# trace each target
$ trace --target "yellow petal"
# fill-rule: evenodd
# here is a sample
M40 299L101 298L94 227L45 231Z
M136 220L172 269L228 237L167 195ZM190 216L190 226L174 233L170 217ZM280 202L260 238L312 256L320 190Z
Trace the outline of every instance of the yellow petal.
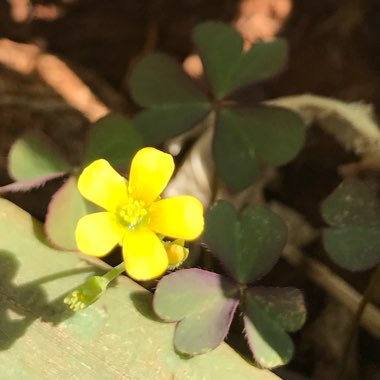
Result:
M151 280L160 276L165 272L168 266L168 258L163 244L159 238L153 232L146 228L141 228L136 230L127 230L123 240L123 254L126 270L129 276L136 280L143 281Z
M118 206L126 200L127 196L127 181L113 169L111 165L104 159L100 159L93 162L84 169L78 180L78 188L83 197L109 211L115 211Z
M144 201L148 205L157 199L168 183L174 171L174 161L171 155L150 147L141 149L137 152L132 161L129 179L129 191L131 196L135 199Z
M81 218L78 222L75 233L76 240L78 249L82 252L93 256L102 257L108 253L122 240L124 229L122 228L116 223L112 214L107 212L100 212L87 215Z
M192 240L197 238L202 233L204 225L203 211L203 207L199 200L191 196L179 196L177 197L169 198L155 202L150 208L149 213L150 218L148 226L154 231L165 236L187 240Z

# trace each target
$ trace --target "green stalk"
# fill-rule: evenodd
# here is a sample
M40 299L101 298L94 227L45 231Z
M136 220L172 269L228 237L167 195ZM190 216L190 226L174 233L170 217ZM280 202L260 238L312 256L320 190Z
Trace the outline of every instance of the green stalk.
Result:
M364 292L361 300L355 313L351 326L349 335L346 344L345 344L341 362L339 369L339 374L338 378L343 380L346 378L347 374L348 361L352 350L353 344L360 322L362 316L368 303L370 302L375 288L380 280L380 266L379 264L372 274L369 282Z
M122 263L113 268L102 276L103 278L107 280L108 284L109 283L115 279L117 277L123 272L125 271L125 265L123 261Z

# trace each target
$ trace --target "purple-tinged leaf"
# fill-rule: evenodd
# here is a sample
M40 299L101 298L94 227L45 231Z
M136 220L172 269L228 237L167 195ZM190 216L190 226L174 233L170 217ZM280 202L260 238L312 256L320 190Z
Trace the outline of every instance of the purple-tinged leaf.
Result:
M45 223L45 231L52 244L62 249L71 250L77 250L75 238L75 231L78 220L89 212L87 201L82 197L77 188L77 178L72 176L71 176L59 190L54 195L49 205Z
M248 284L253 282L268 272L276 263L286 242L287 231L284 223L280 217L267 208L261 207L248 207L238 217L232 205L225 201L219 201L209 209L206 215L206 228L202 239L208 244L214 253L221 261L224 267L232 276L236 281L242 284Z
M297 331L304 322L306 313L302 295L297 289L291 288L264 288L259 287L248 289L245 294L244 311L244 321L246 337L250 348L258 364L263 367L270 368L276 367L288 363L292 357L294 349L292 341L286 331Z
M19 192L26 192L38 188L43 187L46 183L50 181L67 175L67 172L62 172L58 173L54 173L44 176L31 179L22 180L14 182L10 184L0 187L0 194L8 193L8 192L12 193Z
M190 355L202 354L214 349L221 344L227 334L237 306L239 301L239 288L234 284L218 274L198 269L181 270L164 277L158 284L154 297L153 306L157 315L165 321L178 322L175 332L174 343L175 347L179 352Z
M70 166L60 155L51 142L47 140L44 136L34 133L28 133L15 141L10 150L8 161L8 169L11 176L18 181L42 177L57 173L66 172L70 171Z

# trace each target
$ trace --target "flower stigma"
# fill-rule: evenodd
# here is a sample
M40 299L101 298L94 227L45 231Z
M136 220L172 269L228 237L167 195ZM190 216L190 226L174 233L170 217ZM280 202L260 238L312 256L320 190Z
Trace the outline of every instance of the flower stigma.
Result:
M148 222L148 212L143 201L132 199L134 198L128 198L126 202L119 206L116 212L117 221L123 226L124 226L130 230L134 230Z

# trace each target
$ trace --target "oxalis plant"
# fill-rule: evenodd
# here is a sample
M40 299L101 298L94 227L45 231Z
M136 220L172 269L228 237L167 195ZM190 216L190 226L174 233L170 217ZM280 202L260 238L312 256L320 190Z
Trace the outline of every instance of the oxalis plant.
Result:
M380 203L378 196L378 184L372 181L365 181L354 178L350 178L342 182L321 205L322 217L328 226L323 232L323 244L328 255L336 264L345 269L352 271L361 271L371 269L376 266L352 322L351 333L347 338L341 362L339 375L342 379L346 374L347 364L351 347L355 337L361 317L367 304L371 299L374 290L379 283L380 279Z
M87 255L102 257L121 247L122 263L103 275L93 276L66 297L65 302L78 312L96 302L106 290L111 281L124 272L136 281L154 280L153 310L162 320L176 325L173 341L174 349L183 354L192 356L207 353L220 345L226 337L233 320L244 325L243 332L256 364L261 367L271 368L288 363L295 351L289 334L301 329L307 315L301 290L290 287L281 288L257 285L258 281L272 269L279 259L287 241L287 229L281 218L268 208L250 204L238 211L227 200L215 199L219 182L234 196L258 180L264 167L282 165L294 159L304 145L306 129L300 117L288 109L252 101L243 101L242 91L279 73L287 60L287 42L280 38L256 43L247 51L243 51L243 40L237 31L222 23L207 22L197 26L193 32L193 40L201 58L208 86L203 90L185 73L177 62L165 54L155 52L147 54L133 67L129 80L130 94L140 109L132 118L111 114L93 124L88 133L80 161L73 165L68 163L48 139L32 133L20 137L11 148L8 161L9 171L16 182L1 188L0 192L31 191L54 179L63 178L64 182L51 199L45 221L45 232L52 245L68 250L79 250ZM328 226L323 234L326 251L336 263L350 270L367 269L380 263L380 204L373 189L363 182L351 180L343 183L322 205L322 214ZM210 150L216 172L211 206L204 212L202 204L194 197L186 194L166 199L163 192L174 172L175 164L172 156L155 148L169 139L192 130L193 142L203 131L199 127L205 119L212 134ZM194 246L210 252L216 260L205 268L180 269L182 265L192 253L186 244L192 240Z

